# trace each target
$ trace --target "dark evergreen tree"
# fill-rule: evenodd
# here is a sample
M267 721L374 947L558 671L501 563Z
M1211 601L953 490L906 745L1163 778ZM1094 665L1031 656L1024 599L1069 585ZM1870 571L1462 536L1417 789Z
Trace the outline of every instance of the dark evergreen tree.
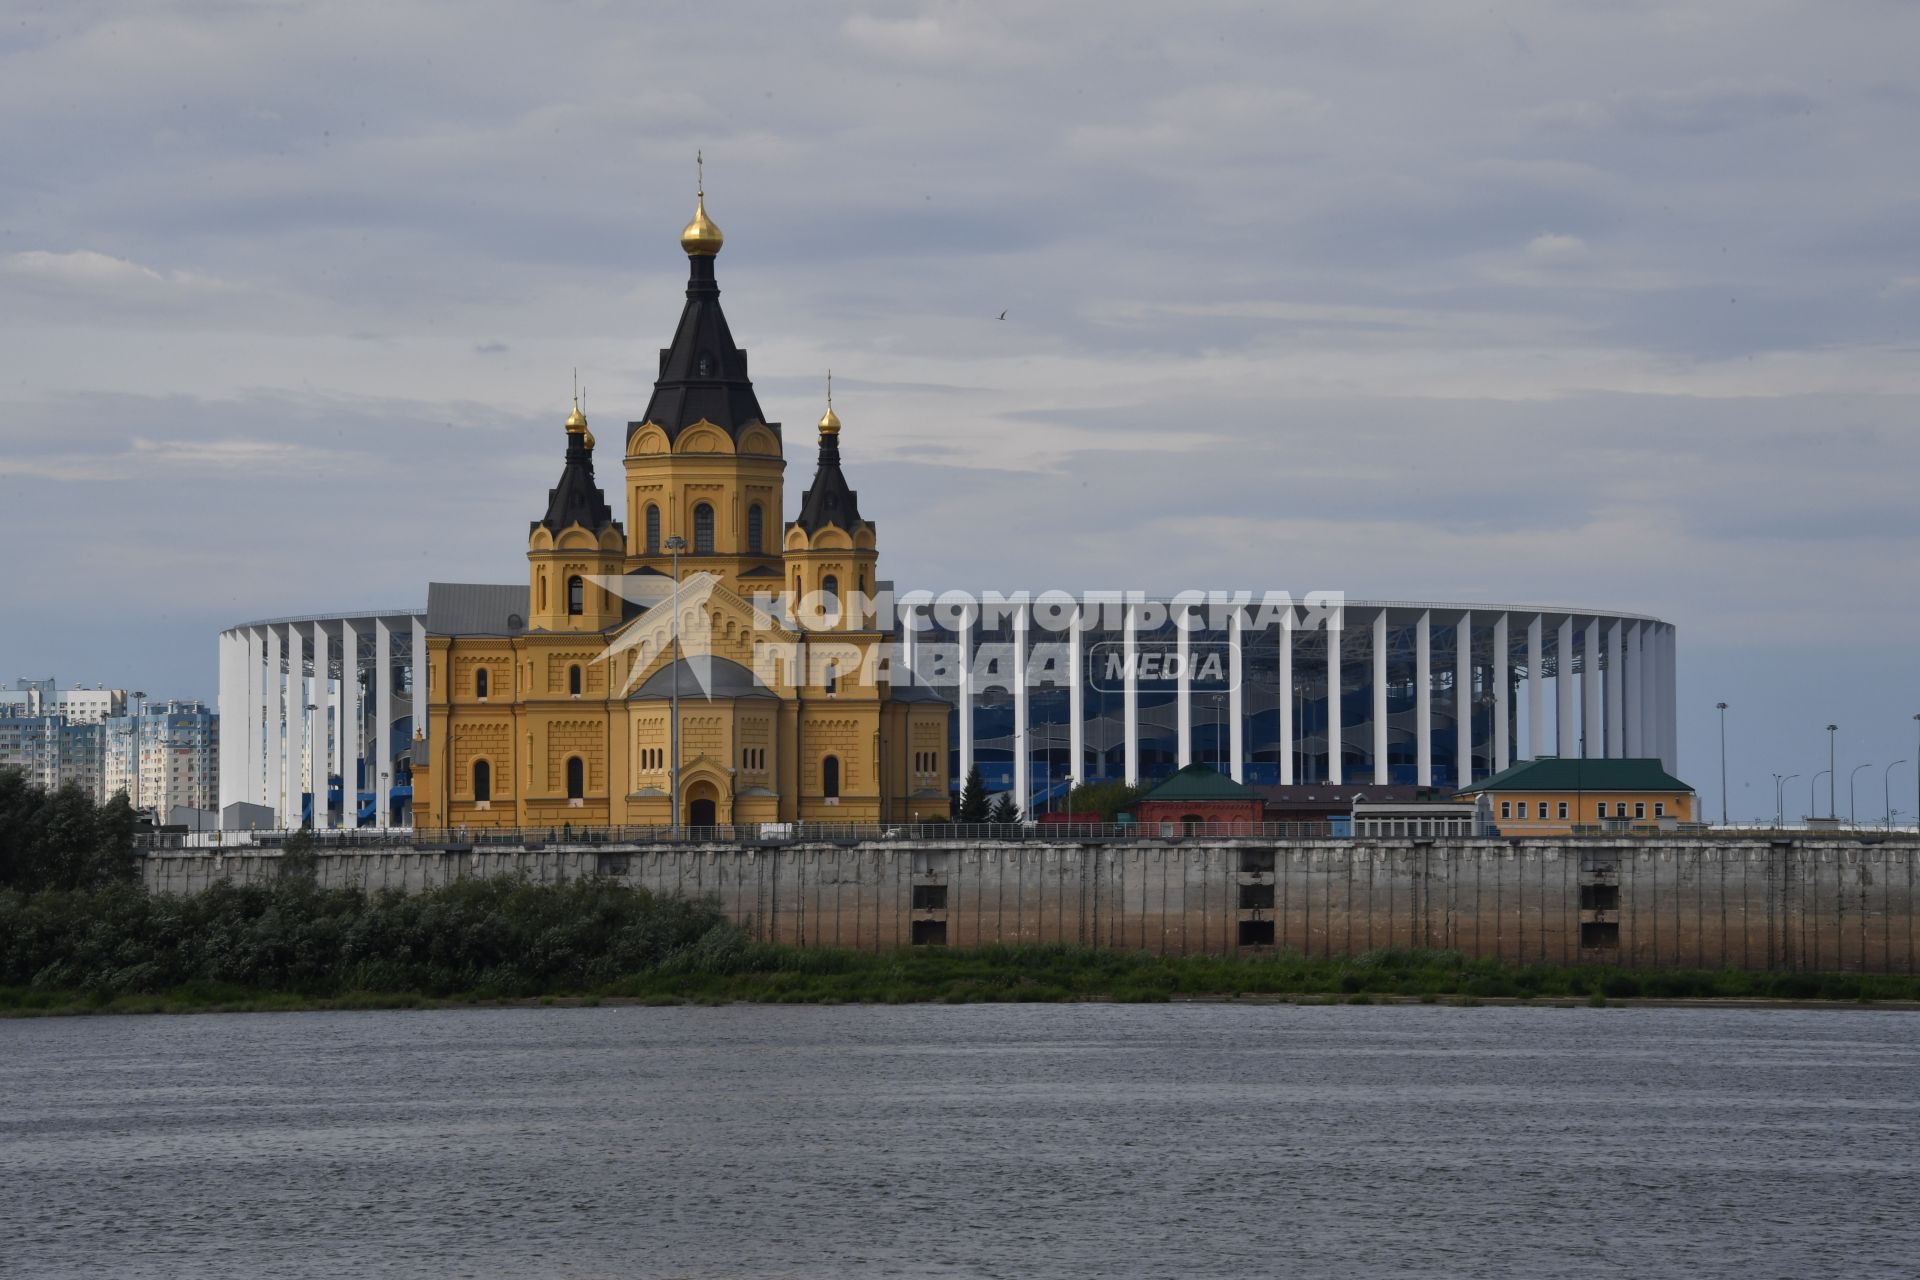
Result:
M989 820L989 802L980 770L976 764L969 772L963 785L955 820L962 823L983 823Z
M1012 799L1011 793L1001 793L995 797L989 810L987 821L992 824L1013 825L1022 822L1022 813Z

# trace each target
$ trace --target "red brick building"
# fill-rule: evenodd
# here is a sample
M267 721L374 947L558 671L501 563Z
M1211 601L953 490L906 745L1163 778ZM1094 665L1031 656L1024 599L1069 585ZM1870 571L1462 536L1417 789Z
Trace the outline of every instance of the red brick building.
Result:
M1145 795L1135 806L1135 819L1144 835L1173 834L1198 828L1216 834L1254 833L1263 819L1264 799L1259 793L1197 762L1184 768Z

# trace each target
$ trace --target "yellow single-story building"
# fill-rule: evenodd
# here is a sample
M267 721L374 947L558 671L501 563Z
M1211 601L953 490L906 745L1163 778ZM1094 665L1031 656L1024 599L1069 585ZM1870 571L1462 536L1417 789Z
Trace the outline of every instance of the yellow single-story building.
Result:
M1491 806L1491 817L1503 836L1568 835L1577 828L1651 827L1695 821L1697 808L1694 790L1667 772L1658 759L1626 758L1589 759L1548 757L1521 762L1458 792L1463 797L1487 796Z

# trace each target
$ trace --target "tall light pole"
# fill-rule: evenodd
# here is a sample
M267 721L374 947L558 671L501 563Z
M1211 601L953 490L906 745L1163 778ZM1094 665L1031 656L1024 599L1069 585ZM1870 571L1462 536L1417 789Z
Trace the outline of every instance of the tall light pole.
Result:
M1722 798L1722 827L1728 825L1727 766L1726 761L1726 719L1725 714L1728 708L1728 703L1721 701L1715 705L1719 713Z
M1829 800L1829 819L1836 817L1835 796L1835 788L1837 780L1835 773L1835 737L1838 725L1830 724L1826 727L1829 734L1829 751L1830 757L1828 774L1830 795ZM1810 797L1810 810L1813 802Z
M1886 809L1886 826L1890 833L1893 827L1893 811L1890 798L1890 777L1892 768L1905 763L1905 760L1897 760L1888 765L1883 776L1883 787Z
M1832 789L1831 779L1833 770L1829 770L1817 772L1810 780L1809 819L1815 816L1814 812L1816 803L1815 796L1818 779L1822 776L1828 776L1830 780L1830 794ZM1831 804L1829 817L1831 817Z
M1920 833L1920 749L1917 749L1916 760L1916 831ZM1916 713L1913 718L1920 726L1920 713Z
M680 713L679 709L680 655L678 596L680 583L679 556L689 546L684 538L676 534L667 539L664 545L672 555L672 656L669 666L671 676L670 773L671 801L671 833L676 840L681 833L680 794Z
M1850 806L1849 826L1857 827L1857 816L1855 782L1858 772L1862 769L1870 767L1870 763L1855 766L1851 772L1849 782Z
M1776 830L1784 826L1784 786L1801 775L1782 775L1776 775Z

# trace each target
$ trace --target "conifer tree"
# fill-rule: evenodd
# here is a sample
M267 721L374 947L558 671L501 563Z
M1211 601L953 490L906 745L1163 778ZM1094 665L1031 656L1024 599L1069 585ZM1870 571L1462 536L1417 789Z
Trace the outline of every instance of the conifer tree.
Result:
M988 821L989 804L983 778L977 764L969 772L964 783L955 820L964 823L983 823Z

